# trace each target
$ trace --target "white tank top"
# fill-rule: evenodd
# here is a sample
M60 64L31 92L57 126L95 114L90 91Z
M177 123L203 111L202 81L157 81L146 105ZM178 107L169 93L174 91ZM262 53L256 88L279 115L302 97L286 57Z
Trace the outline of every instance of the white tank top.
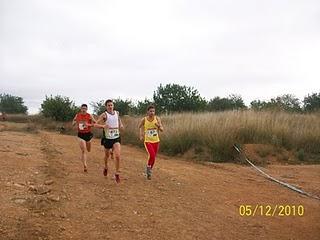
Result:
M119 117L117 112L115 111L114 110L114 114L111 114L106 111L106 116L107 118L105 124L109 126L109 128L106 132L105 130L105 137L108 139L115 139L119 137L120 136L119 127Z
M119 117L117 111L114 111L114 114L111 114L106 111L105 114L106 112L106 118L107 116L106 123L109 127L110 128L119 128Z

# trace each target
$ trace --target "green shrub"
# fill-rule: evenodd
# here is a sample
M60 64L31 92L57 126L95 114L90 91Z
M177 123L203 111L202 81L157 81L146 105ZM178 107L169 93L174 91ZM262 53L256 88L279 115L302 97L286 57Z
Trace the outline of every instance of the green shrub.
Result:
M28 109L24 104L24 102L22 98L17 96L15 96L8 94L0 94L0 112L2 112L10 114L26 114Z
M61 121L68 121L72 120L75 115L79 110L79 108L75 106L74 102L69 99L68 97L65 97L58 95L54 97L50 96L49 98L47 95L41 106L41 113L42 113L44 117L54 119L52 120Z
M297 157L300 161L304 161L305 159L305 153L303 149L299 149L297 152Z

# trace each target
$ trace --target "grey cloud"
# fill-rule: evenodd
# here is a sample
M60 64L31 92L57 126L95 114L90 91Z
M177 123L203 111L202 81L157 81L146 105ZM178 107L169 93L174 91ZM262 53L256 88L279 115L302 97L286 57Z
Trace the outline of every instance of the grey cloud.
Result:
M22 95L33 109L48 94L68 95L78 103L120 96L126 98L141 99L152 96L152 92L161 83L173 82L195 86L206 97L225 96L231 93L240 93L247 102L256 98L270 98L282 93L290 92L301 98L309 92L320 90L318 64L320 32L319 28L320 2L311 0L303 1L255 1L251 0L243 1L146 1L37 1L8 0L1 1L0 50L0 90Z

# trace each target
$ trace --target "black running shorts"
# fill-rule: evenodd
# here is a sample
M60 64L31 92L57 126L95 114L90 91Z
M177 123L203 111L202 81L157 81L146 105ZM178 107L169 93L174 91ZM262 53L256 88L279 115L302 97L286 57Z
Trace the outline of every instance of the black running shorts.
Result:
M78 137L83 140L87 142L88 142L93 138L93 134L90 132L86 133L82 133L78 132Z
M114 139L112 139L102 138L101 141L101 145L102 145L107 149L112 149L114 144L116 143L120 143L121 145L121 137L118 138Z

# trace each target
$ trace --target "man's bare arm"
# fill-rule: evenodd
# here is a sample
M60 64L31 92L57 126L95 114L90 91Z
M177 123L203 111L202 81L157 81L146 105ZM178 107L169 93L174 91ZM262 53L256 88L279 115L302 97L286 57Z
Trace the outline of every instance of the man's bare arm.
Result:
M94 127L103 128L107 127L106 126L105 124L101 124L99 123L105 122L106 116L105 112L104 114L103 112L98 118L96 121L96 124L95 122Z
M72 126L75 126L77 122L76 120L77 116L77 113L73 119L72 124Z
M119 124L119 128L123 130L124 128L124 126L120 117L119 112L118 113L119 118L118 116Z
M93 123L86 123L87 126L94 127L96 122L95 117L94 119L93 115L90 114L90 118L92 122Z
M97 123L97 121L93 115L90 115L93 123Z

